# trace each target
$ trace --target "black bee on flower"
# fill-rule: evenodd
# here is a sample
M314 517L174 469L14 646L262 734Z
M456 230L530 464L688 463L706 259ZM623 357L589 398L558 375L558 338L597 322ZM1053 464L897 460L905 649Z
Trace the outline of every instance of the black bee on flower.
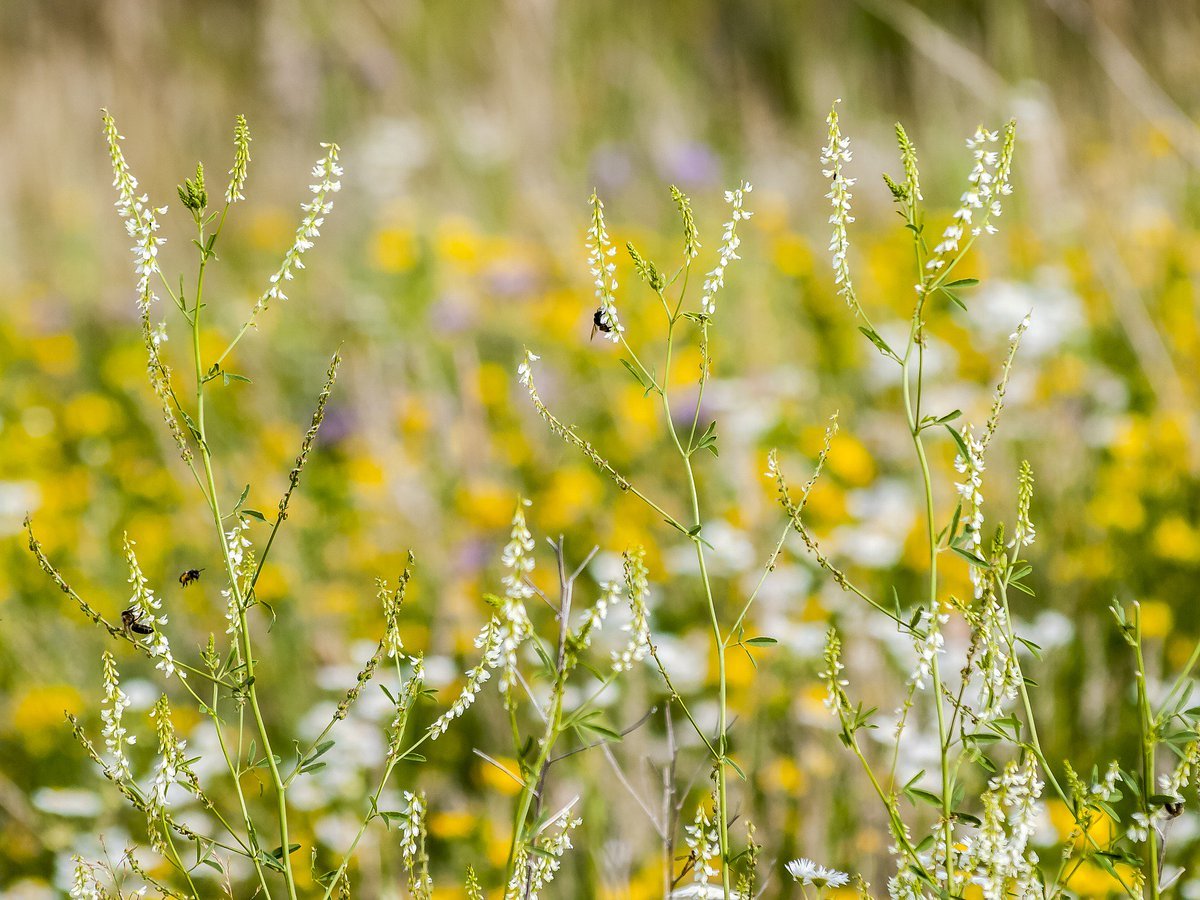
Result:
M122 611L121 616L122 625L127 633L132 632L138 635L148 635L153 633L153 628L141 621L141 614L136 607L132 606Z
M593 318L593 328L591 334L591 339L593 339L597 330L603 333L611 333L612 328L605 319L603 307L596 309Z
M179 576L179 582L182 587L186 587L199 580L201 572L205 570L193 568L185 571Z

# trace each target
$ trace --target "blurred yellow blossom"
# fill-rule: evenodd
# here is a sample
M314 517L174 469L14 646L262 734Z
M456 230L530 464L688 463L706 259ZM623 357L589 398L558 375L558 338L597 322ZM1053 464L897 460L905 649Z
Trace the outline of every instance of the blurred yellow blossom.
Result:
M79 346L74 336L68 332L32 338L29 342L29 348L34 359L40 368L49 374L61 376L71 374L76 370L79 360Z
M390 274L400 274L411 270L415 264L419 253L415 237L410 229L398 227L386 227L375 233L371 245L371 257L373 266L383 272Z

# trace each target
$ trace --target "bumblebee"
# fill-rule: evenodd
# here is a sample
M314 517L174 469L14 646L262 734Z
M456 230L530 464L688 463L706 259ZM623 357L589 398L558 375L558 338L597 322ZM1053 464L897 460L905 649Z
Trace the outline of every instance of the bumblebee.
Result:
M132 632L138 635L148 635L153 633L153 627L140 621L140 614L136 607L132 606L122 611L121 617L122 624L126 632Z
M602 307L596 310L593 317L593 328L591 334L591 339L593 339L597 330L603 333L611 333L612 329L604 317L604 308Z
M182 587L186 587L199 580L202 569L197 569L193 568L185 571L179 576L179 582Z

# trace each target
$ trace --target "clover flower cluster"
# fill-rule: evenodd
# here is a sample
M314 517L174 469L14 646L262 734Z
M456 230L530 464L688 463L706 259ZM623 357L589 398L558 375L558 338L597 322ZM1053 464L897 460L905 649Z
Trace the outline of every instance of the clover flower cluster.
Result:
M501 625L498 619L493 615L474 640L474 646L482 650L481 660L466 673L466 682L451 705L429 728L430 739L436 740L447 732L451 723L465 713L475 701L481 689L491 679L491 670L500 664L502 641L500 633Z
M613 671L617 673L630 670L635 663L644 659L651 649L651 640L648 616L647 600L649 596L648 571L644 562L645 550L639 547L624 553L624 568L626 589L632 616L626 628L630 633L629 641L623 650L612 652Z
M837 111L838 99L827 116L828 130L828 141L821 153L822 175L831 181L831 189L825 196L831 202L832 212L827 222L834 227L829 245L838 293L857 314L859 307L850 274L848 262L849 239L847 226L855 221L851 213L852 187L857 180L843 176L843 166L852 160L849 138L842 137Z
M511 699L511 688L516 682L517 649L532 635L532 626L523 602L535 593L525 580L535 566L531 554L535 544L526 523L524 509L530 502L522 499L514 515L509 542L502 553L502 561L507 571L502 580L506 594L495 603L497 610L476 636L474 645L482 651L480 661L466 673L466 682L451 706L430 726L429 735L434 740L446 733L450 724L471 706L493 670L502 669L499 687L507 704Z
M150 284L151 277L158 271L158 249L166 240L156 235L160 228L157 217L166 213L166 207L156 208L150 205L148 194L137 195L138 182L125 160L121 146L123 136L119 134L114 119L105 111L103 115L104 131L108 145L114 176L113 186L119 194L115 206L129 236L135 240L132 250L135 261L135 271L138 277L137 288L139 311L146 315L157 298Z
M624 326L620 323L615 304L615 290L619 286L615 276L616 266L612 258L616 255L616 248L612 246L605 226L602 202L594 190L589 200L592 210L592 221L587 232L588 267L593 280L600 319L607 330L602 333L609 340L615 343L620 341Z
M404 732L413 703L421 693L424 685L425 678L424 659L420 653L407 657L411 668L410 676L404 684L403 690L396 701L396 710L389 727L387 758L391 759L400 754ZM435 740L438 734L431 734Z
M949 615L941 611L942 607L940 601L935 600L931 609L922 609L916 626L912 631L916 663L907 683L919 691L924 690L926 679L931 678L934 661L938 655L945 653L945 641L940 626L949 620Z
M698 237L698 233L689 198L673 184L670 189L674 201L679 209L683 221L684 231L684 254L685 264L696 258L701 244Z
M617 603L624 592L624 585L620 582L606 582L600 585L600 595L592 606L585 610L576 637L576 644L579 651L587 649L590 645L594 632L601 628L610 608Z
M68 896L74 900L106 900L108 893L101 884L97 871L100 867L77 855L71 857L74 864L72 883ZM144 888L138 892L133 896L141 896L144 892Z
M978 670L982 673L983 683L981 687L982 700L979 704L977 725L991 721L1003 715L1004 702L1017 699L1021 675L1010 644L1011 625L1006 609L996 596L994 586L990 580L985 597L978 614L978 619L972 623L976 629L976 640L981 648Z
M402 859L408 877L409 893L415 897L428 897L433 889L433 883L428 873L424 847L425 839L425 819L426 808L424 796L404 790L403 795L406 805L402 813L399 828Z
M1033 493L1034 479L1031 466L1028 461L1022 461L1018 475L1018 504L1014 535L1010 542L1009 546L1020 547L1028 546L1034 543L1036 538L1036 529L1030 517L1030 510Z
M804 885L812 885L819 888L824 887L837 888L845 886L849 881L849 877L846 873L817 864L813 860L804 858L790 860L785 866L786 871L797 881Z
M830 627L827 633L823 655L825 667L818 677L825 683L827 694L823 704L836 716L841 718L850 712L850 704L844 688L848 685L848 681L840 676L845 667L841 660L841 641L835 628Z
M981 799L983 804L982 822L976 833L964 839L959 866L971 874L970 881L980 887L984 900L999 900L1011 896L1024 897L1041 895L1037 865L1040 857L1030 845L1035 832L1043 783L1038 775L1037 763L1032 754L1025 754L1024 760L1010 760L1000 775L991 779Z
M221 591L221 595L226 601L227 634L236 635L241 627L241 615L244 609L239 604L239 598L244 598L246 590L256 569L254 553L247 532L249 527L246 520L239 518L225 536L226 546L229 563L238 582L237 591L233 584Z
M968 177L968 187L960 199L960 205L925 267L935 272L946 264L946 256L959 250L961 241L968 232L973 238L983 233L993 234L998 230L991 222L992 217L1000 217L1002 210L1001 198L1012 193L1010 177L1015 137L1015 123L1009 122L1003 132L1003 141L997 150L996 146L1001 140L1001 133L987 130L981 126L966 143L974 158L974 165Z
M136 736L127 734L127 730L122 723L122 717L130 702L128 697L120 687L119 676L115 659L110 652L104 651L102 658L102 676L104 691L104 703L106 707L101 709L102 731L106 747L112 758L112 764L105 767L107 774L117 782L131 777L129 762L124 750L125 744L136 744Z
M505 900L538 900L540 893L550 884L561 867L561 861L566 852L573 847L571 832L583 821L578 817L572 817L568 814L562 817L558 832L547 841L538 845L532 855L525 847L518 851L514 864L514 873L505 890Z
M511 689L516 684L517 650L532 634L532 627L524 602L535 595L527 580L534 569L535 563L532 553L535 543L526 522L524 509L530 501L522 499L514 513L509 542L502 552L501 562L507 571L501 578L506 592L499 608L501 650L503 669L499 682L499 689L508 702Z
M983 443L975 439L970 425L961 432L967 451L965 458L961 451L957 454L954 464L956 471L965 476L964 481L954 485L963 502L964 546L978 556L982 556L983 503L982 486L982 474L985 469ZM986 578L984 572L974 566L970 566L970 576L976 600L982 598Z
M725 272L730 262L740 258L736 251L740 247L741 239L737 233L738 223L750 218L753 213L744 209L744 195L752 191L752 185L744 180L738 188L724 192L725 201L731 206L731 218L725 224L717 265L706 277L703 287L701 304L703 313L710 316L716 312L715 295L724 284Z
M147 814L152 823L163 815L169 803L168 793L173 784L182 784L196 795L200 794L199 783L187 760L185 752L186 741L177 737L172 719L167 698L164 694L156 703L150 714L155 721L158 740L158 752L153 781L148 795ZM152 840L162 840L154 837L158 830L151 826Z
M231 179L225 195L226 202L231 204L246 199L242 193L247 177L248 164L250 160L249 145L251 140L247 122L244 115L239 114L236 119L234 140L235 148L234 164L229 172Z
M405 651L399 628L399 614L402 607L410 571L406 569L401 577L399 585L395 591L390 591L386 582L382 580L377 581L379 599L383 606L385 622L384 646L388 658L404 657Z
M124 535L124 549L130 572L128 581L133 587L133 592L127 604L131 611L135 620L151 628L149 648L151 655L157 659L156 668L162 671L167 678L177 674L180 679L186 679L186 673L177 670L168 639L158 627L167 624L167 615L156 615L162 609L162 603L154 594L140 568L134 549L135 542Z
M340 149L336 143L321 143L327 154L314 165L311 176L318 181L309 188L313 196L311 201L301 204L301 209L305 214L297 230L293 244L286 253L278 271L270 277L268 288L256 302L252 315L256 314L267 307L272 300L288 300L281 284L294 279L294 270L304 269L303 254L312 247L326 216L331 212L333 205L330 195L339 191L341 186L339 179L344 172L338 162Z
M719 831L714 821L710 818L704 805L702 803L697 809L693 823L685 827L685 841L693 861L693 883L705 885L720 874L712 862L720 857Z

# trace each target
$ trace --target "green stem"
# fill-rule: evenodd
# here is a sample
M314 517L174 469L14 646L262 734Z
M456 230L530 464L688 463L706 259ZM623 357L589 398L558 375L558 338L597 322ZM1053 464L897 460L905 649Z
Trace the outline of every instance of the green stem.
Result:
M1142 776L1141 811L1147 818L1148 870L1147 877L1151 900L1158 900L1160 895L1159 874L1160 865L1157 832L1153 818L1154 810L1149 798L1157 792L1155 784L1156 731L1147 689L1147 674L1142 647L1142 637L1140 605L1134 604L1134 648L1136 664L1137 690L1140 726Z
M200 327L205 269L211 253L203 249L197 279L195 299L191 317L192 341L196 382L196 426L199 433L199 447L207 488L207 497L238 617L238 639L245 669L246 694L253 714L275 791L280 835L281 857L285 883L291 900L297 900L296 886L290 859L288 817L285 787L275 760L268 733L258 700L254 669L254 660L246 611L237 573L229 554L206 429L204 397L204 374L200 343ZM205 247L203 223L198 221L200 247Z

